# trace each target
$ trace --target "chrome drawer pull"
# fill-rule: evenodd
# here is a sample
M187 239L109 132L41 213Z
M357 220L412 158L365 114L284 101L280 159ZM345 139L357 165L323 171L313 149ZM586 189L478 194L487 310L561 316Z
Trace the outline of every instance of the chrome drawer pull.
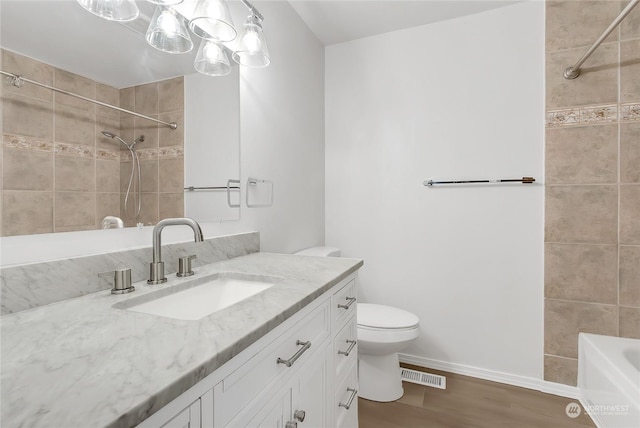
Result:
M340 402L338 406L339 407L343 407L347 410L349 410L351 406L353 401L355 398L357 394L357 389L351 388L347 388L347 391L352 393L347 403L345 404L344 404Z
M283 364L288 367L291 367L302 355L306 351L312 346L310 341L303 342L297 339L296 344L298 346L304 346L296 352L290 359L286 360L279 358L277 360L277 364Z
M338 354L341 355L349 356L350 353L353 349L356 346L357 342L356 340L346 340L346 343L350 344L347 350L345 351L338 351Z
M356 298L354 297L345 297L345 298L348 302L348 303L344 305L340 304L337 305L338 308L342 308L346 310L348 310L353 303L356 302Z

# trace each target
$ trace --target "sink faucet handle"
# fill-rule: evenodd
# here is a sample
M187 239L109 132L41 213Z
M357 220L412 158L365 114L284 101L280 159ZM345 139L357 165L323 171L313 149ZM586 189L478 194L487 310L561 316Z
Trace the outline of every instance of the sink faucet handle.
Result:
M136 289L132 286L131 277L131 268L124 268L122 269L117 269L113 271L103 272L98 274L98 277L106 277L113 276L113 284L114 288L112 288L111 293L114 294L123 294L131 292Z
M177 275L179 277L186 277L194 275L192 268L192 260L196 258L196 255L192 255L179 258L179 269Z

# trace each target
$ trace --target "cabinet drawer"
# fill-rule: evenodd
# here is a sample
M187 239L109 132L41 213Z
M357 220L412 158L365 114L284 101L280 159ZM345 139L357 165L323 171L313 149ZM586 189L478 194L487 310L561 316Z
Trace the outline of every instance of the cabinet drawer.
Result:
M335 363L335 378L339 380L344 379L349 369L357 360L357 334L356 321L355 317L352 317L335 337L333 344L333 356Z
M344 380L336 390L334 404L336 427L339 428L358 428L358 402L357 391L358 387L357 376L357 365L353 365Z
M319 349L319 345L329 336L330 329L329 312L329 305L327 301L311 313L293 328L279 337L272 343L252 357L248 362L225 378L222 383L222 392L216 412L222 412L220 420L226 423L241 410L249 404L251 400L283 376L302 365ZM310 347L304 346L305 342L310 342Z
M334 322L333 325L338 326L345 322L350 317L356 313L356 284L355 279L353 279L333 294L332 299L332 306Z

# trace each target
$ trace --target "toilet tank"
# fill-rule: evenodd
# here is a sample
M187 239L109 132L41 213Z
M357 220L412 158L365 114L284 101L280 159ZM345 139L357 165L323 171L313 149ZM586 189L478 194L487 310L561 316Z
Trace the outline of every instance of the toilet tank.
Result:
M313 247L302 250L295 253L297 255L315 256L322 257L340 257L341 253L340 249L333 247L326 247Z

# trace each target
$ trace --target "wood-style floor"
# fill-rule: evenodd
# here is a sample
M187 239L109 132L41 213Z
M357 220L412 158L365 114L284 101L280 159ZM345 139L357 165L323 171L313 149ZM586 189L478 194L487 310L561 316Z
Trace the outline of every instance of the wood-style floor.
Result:
M405 394L400 400L389 403L380 403L359 398L359 428L365 428L568 428L596 427L583 408L580 416L574 419L568 417L565 412L566 405L573 402L580 404L575 400L526 389L465 376L428 369L429 373L445 375L447 389L443 390L405 382L404 386Z

